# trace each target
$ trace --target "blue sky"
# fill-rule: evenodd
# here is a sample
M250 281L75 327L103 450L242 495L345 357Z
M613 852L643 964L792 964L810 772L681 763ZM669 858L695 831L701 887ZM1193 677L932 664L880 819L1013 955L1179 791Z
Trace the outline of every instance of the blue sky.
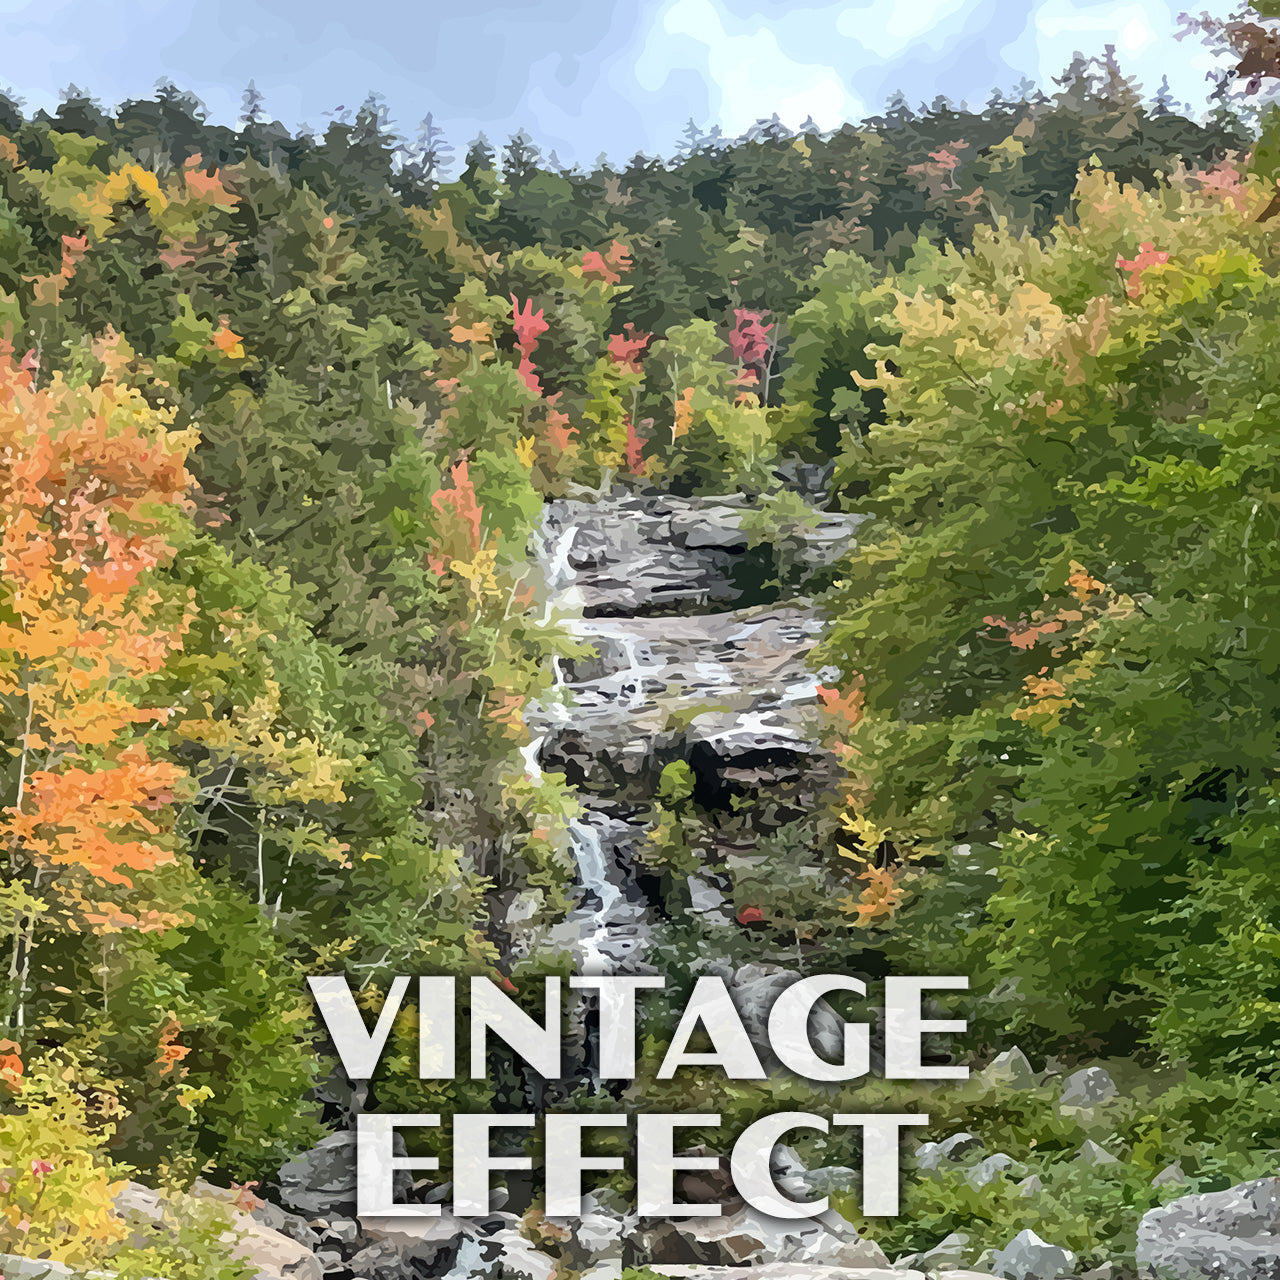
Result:
M621 160L638 151L670 153L687 118L735 134L775 111L792 126L810 115L824 128L877 111L898 88L914 103L943 95L980 104L994 87L1010 88L1026 75L1046 88L1078 48L1089 56L1114 43L1122 68L1152 92L1166 73L1176 96L1201 109L1213 55L1194 39L1176 41L1177 17L1187 0L886 0L845 3L727 0L495 0L421 1L243 0L43 0L0 0L0 82L26 101L28 109L56 106L60 90L71 81L107 104L148 93L162 76L199 96L215 119L234 121L246 82L254 80L271 114L292 125L324 126L327 112L358 105L371 89L385 95L393 122L408 135L429 110L458 149L482 129L498 143L521 126L565 162L590 163L601 151Z

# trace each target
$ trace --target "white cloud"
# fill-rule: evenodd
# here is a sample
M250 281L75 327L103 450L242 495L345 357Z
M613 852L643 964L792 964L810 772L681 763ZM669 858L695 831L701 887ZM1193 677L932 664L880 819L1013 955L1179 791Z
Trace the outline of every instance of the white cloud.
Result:
M712 0L673 0L656 17L635 64L635 75L642 88L659 92L673 69L691 69L706 78L718 123L728 134L741 134L759 119L777 113L785 123L795 128L809 115L824 129L864 114L864 104L846 85L846 76L830 63L798 60L783 49L777 29L761 20L739 21ZM777 24L793 46L805 23L798 13ZM809 48L822 48L822 40L803 40Z
M882 59L897 57L919 44L938 49L961 24L951 20L975 6L975 0L893 0L889 4L879 3L841 9L835 24L836 30L843 36Z
M1000 50L1005 61L1049 90L1053 76L1060 75L1077 50L1088 56L1100 55L1107 44L1113 44L1123 73L1137 78L1145 91L1153 92L1166 74L1175 92L1199 105L1204 99L1204 72L1214 64L1214 56L1196 45L1194 38L1180 43L1175 38L1178 12L1185 7L1176 0L1120 0L1083 7L1070 0L1046 0L1031 10L1019 35Z

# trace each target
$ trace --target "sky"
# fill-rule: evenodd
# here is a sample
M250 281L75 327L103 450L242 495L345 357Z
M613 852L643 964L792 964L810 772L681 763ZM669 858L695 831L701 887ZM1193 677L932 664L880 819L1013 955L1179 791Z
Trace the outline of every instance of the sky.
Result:
M1202 111L1213 54L1195 38L1177 41L1178 15L1188 0L807 0L454 0L252 0L42 0L0 0L0 85L33 109L56 107L62 89L72 83L107 105L149 94L161 78L197 95L217 122L235 122L245 86L253 80L269 114L289 125L323 129L333 113L356 108L372 90L384 96L394 127L411 138L428 111L460 153L481 130L497 145L521 128L564 163L590 164L602 153L621 161L636 153L671 154L687 120L735 135L775 113L794 128L810 116L823 129L876 113L897 90L915 104L942 96L980 106L994 88L1011 89L1026 76L1047 90L1077 49L1091 57L1113 43L1121 68L1151 94L1166 74L1175 98ZM1222 0L1209 0L1209 12L1225 12Z

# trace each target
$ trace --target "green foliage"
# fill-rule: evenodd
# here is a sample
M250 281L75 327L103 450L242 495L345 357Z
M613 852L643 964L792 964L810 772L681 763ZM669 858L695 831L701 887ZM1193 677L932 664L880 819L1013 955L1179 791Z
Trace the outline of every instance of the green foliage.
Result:
M1272 119L1245 175L1233 158L1250 140L1227 116L1205 125L1146 109L1119 76L1078 65L1054 99L997 100L984 113L901 105L862 126L794 137L768 128L734 146L697 139L672 163L561 174L514 138L500 161L477 141L454 182L425 153L397 167L397 149L375 100L321 136L296 136L255 116L240 131L203 121L192 100L168 87L109 116L81 95L30 121L0 100L0 411L6 589L0 595L6 838L3 1241L14 1232L125 1275L239 1278L216 1244L224 1220L214 1207L131 1253L107 1211L117 1172L186 1183L199 1172L268 1177L333 1116L331 1068L307 1004L307 974L346 970L368 1003L391 973L561 973L570 961L546 939L576 900L568 827L578 808L562 777L532 775L523 718L563 644L528 559L546 498L615 485L744 497L742 534L769 569L770 603L797 589L812 503L779 487L780 465L836 463L836 501L876 519L828 595L823 660L839 683L821 689L843 775L830 796L798 784L708 810L687 763L667 764L641 856L682 904L684 879L708 865L727 882L735 925L713 928L679 913L658 927L675 988L712 948L724 961L983 973L977 1042L1138 1047L1148 1056L1271 1076L1280 913L1273 872L1278 581L1274 447L1276 260L1264 220L1275 168ZM1040 1092L1012 1101L958 1090L940 1122L961 1115L1040 1173L1053 1237L1096 1259L1154 1202L1150 1174L1179 1157L1199 1186L1259 1167L1276 1138L1248 1109L1276 1111L1271 1084L1218 1076L1165 1087L1158 1098L1108 1109L1105 1134L1126 1149L1121 1168L1078 1166L1066 1157L1094 1122L1061 1116ZM876 1235L904 1249L959 1226L999 1243L1029 1212L1006 1178L979 1193L959 1173L919 1182L906 1217ZM424 1086L417 1080L411 1016L370 1089L377 1104L407 1112L522 1100L523 1080ZM82 544L33 571L60 639L35 685L18 581L72 526L46 487L103 503ZM731 1129L769 1106L814 1104L801 1084L645 1083L645 1102L686 1111L716 1096ZM71 822L31 782L120 781L113 820L90 805ZM13 475L90 421L74 466L50 468L29 493ZM117 852L128 874L65 874L64 844ZM510 903L532 909L518 949L495 924ZM38 695L58 706L61 728L33 731ZM89 628L77 610L114 601L111 627ZM89 650L109 650L117 665L93 685ZM74 595L69 574L125 581Z

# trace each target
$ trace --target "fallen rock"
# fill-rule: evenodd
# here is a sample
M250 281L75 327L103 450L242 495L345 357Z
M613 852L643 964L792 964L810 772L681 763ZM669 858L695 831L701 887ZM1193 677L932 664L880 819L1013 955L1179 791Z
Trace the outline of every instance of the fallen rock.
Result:
M1240 1184L1224 1191L1185 1196L1144 1214L1138 1227L1136 1257L1139 1268L1162 1280L1202 1280L1203 1276L1221 1280L1269 1280L1280 1275L1280 1179L1266 1178Z
M1064 1079L1058 1105L1065 1108L1084 1108L1094 1106L1117 1096L1118 1089L1110 1075L1104 1068L1095 1066L1078 1070Z
M956 1268L961 1267L972 1238L965 1232L953 1232L946 1236L930 1249L917 1255L919 1269L933 1271L945 1268Z
M996 1153L985 1158L979 1163L965 1172L965 1179L973 1189L980 1189L997 1180L1000 1176L1013 1170L1022 1171L1022 1167L1010 1156L1005 1153Z
M1151 1181L1151 1186L1159 1186L1185 1184L1189 1181L1178 1161L1174 1161L1154 1175Z
M1076 1256L1069 1250L1046 1242L1030 1229L1023 1229L1002 1249L995 1251L992 1260L992 1268L996 1274L1010 1280L1052 1280L1070 1273L1075 1266Z
M504 1280L550 1280L556 1269L552 1258L536 1249L531 1242L512 1229L505 1229L488 1238L488 1242L499 1244L498 1274Z
M7 1280L63 1280L69 1280L78 1274L69 1267L56 1261L30 1259L15 1255L0 1253L0 1274Z
M673 1280L926 1280L924 1272L913 1270L901 1270L885 1267L865 1267L847 1268L819 1265L780 1263L746 1267L663 1264L650 1262L645 1265L645 1269Z
M413 1273L407 1264L407 1260L398 1248L387 1239L372 1243L359 1250L347 1262L345 1268L356 1276L364 1277L368 1280L407 1280Z
M1043 1190L1043 1183L1041 1179L1038 1175L1032 1174L1017 1184L1017 1188L1021 1197L1028 1197L1037 1194Z
M888 1268L888 1259L873 1241L861 1239L851 1225L832 1211L807 1219L783 1219L766 1216L747 1206L734 1213L715 1217L681 1219L662 1223L646 1232L642 1242L655 1260L670 1264L723 1266L795 1263L852 1268Z
M232 1256L258 1269L255 1280L322 1280L325 1268L316 1252L279 1231L264 1226L247 1213L232 1209L232 1229L237 1239L231 1246Z
M1116 1265L1110 1262L1106 1262L1081 1274L1080 1280L1114 1280L1120 1270Z
M329 1221L322 1232L322 1240L341 1245L348 1245L356 1243L361 1233L360 1224L354 1220L343 1218L336 1218Z
M319 1246L320 1236L301 1219L262 1201L250 1214L237 1205L237 1192L197 1180L187 1195L196 1200L213 1200L221 1204L229 1219L231 1230L225 1241L234 1257L256 1268L258 1280L321 1280L325 1269L313 1246ZM136 1228L131 1243L141 1247L157 1241L157 1237L171 1232L174 1237L182 1214L181 1197L176 1204L169 1196L138 1183L128 1183L115 1194L114 1205L116 1213ZM6 1280L14 1280L16 1272L3 1270Z
M636 1219L634 1215L624 1216L605 1211L588 1196L583 1199L583 1212L575 1218L553 1220L556 1224L564 1227L569 1234L561 1243L572 1269L582 1271L605 1265L621 1264L624 1238L635 1228Z
M1076 1158L1078 1162L1093 1166L1101 1166L1119 1164L1118 1159L1097 1143L1090 1139L1086 1139L1080 1148Z
M319 1241L319 1234L304 1217L287 1211L270 1202L245 1193L243 1189L220 1187L198 1177L185 1194L197 1199L214 1201L228 1208L250 1213L260 1224L282 1233L309 1247L314 1247Z
M1018 1091L1036 1088L1037 1083L1035 1074L1029 1061L1020 1049L1016 1046L999 1054L980 1074L980 1078L988 1085Z
M965 1154L981 1149L981 1141L974 1134L963 1132L951 1136L940 1142L924 1142L916 1149L915 1156L917 1169L924 1171L933 1171L941 1167L944 1163L959 1161Z
M317 1145L283 1165L278 1174L280 1197L286 1207L304 1215L313 1217L319 1215L354 1216L356 1199L355 1138L352 1132L338 1132L325 1137ZM396 1169L392 1175L395 1200L406 1201L412 1188L412 1179L406 1170ZM403 1136L397 1132L393 1144L393 1153L402 1157L406 1153Z
M360 1235L371 1243L389 1243L407 1260L433 1264L443 1255L455 1252L464 1237L479 1235L479 1229L474 1220L462 1220L443 1210L439 1216L417 1218L368 1216L360 1219L358 1224Z

